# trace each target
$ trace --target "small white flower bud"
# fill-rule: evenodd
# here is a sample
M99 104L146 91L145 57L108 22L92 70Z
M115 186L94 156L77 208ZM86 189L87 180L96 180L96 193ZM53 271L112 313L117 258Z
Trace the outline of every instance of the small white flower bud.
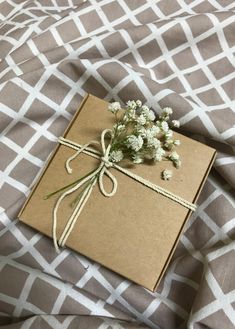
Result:
M160 128L158 126L154 125L150 128L150 129L153 135L154 136L159 133L160 133Z
M143 163L143 159L144 160L140 155L136 154L133 156L133 163L138 164Z
M112 102L114 103L110 103L108 106L108 110L111 112L115 114L116 113L121 109L121 106L119 102Z
M156 148L156 152L154 156L154 160L157 162L161 161L163 156L165 155L165 152L160 146L157 150Z
M123 158L124 156L122 151L120 150L116 150L112 151L109 155L109 157L110 161L115 162L120 162Z
M137 119L138 120L136 120L138 124L143 125L145 125L146 121L146 119L142 113Z
M165 180L170 180L171 177L172 179L172 175L173 175L171 170L165 169L162 173L162 179Z
M126 103L128 107L134 110L136 109L137 105L135 101L134 100L130 100Z
M173 144L176 146L179 146L181 144L180 140L174 140Z
M166 107L163 109L163 113L169 115L170 115L174 112L173 111L170 107Z
M161 123L161 127L164 132L167 132L169 129L168 123L164 121Z
M181 160L176 160L175 159L174 164L176 168L180 168L181 166Z
M165 137L168 139L173 137L173 131L169 129L165 134Z
M172 120L172 123L174 127L179 128L180 126L180 122L177 120Z
M136 103L137 106L140 107L142 106L142 104L141 100L137 100Z
M173 161L178 161L179 160L179 156L177 152L176 151L172 152L169 156L169 158Z

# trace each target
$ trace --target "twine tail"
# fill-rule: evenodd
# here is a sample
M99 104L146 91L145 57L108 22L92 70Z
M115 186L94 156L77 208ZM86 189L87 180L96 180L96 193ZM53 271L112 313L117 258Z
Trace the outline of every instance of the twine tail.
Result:
M59 253L59 245L57 241L57 223L58 217L57 215L59 207L64 198L68 195L74 192L80 188L83 185L94 177L99 173L103 166L103 164L101 164L96 170L89 175L87 176L77 184L75 186L63 193L57 201L54 208L53 213L53 233L52 231L54 245L57 253ZM70 223L70 220L66 225L66 226L63 232L68 229L68 227ZM84 193L86 191L85 189Z
M95 178L93 182L87 188L84 192L81 201L78 205L74 211L67 224L65 229L58 242L61 247L64 247L65 244L75 225L77 220L81 213L83 209L87 202L88 201L93 189L97 182L97 178Z

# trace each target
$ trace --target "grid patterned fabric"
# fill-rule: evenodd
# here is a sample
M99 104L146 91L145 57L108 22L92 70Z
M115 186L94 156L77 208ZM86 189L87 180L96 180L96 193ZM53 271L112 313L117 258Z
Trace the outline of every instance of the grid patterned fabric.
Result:
M204 329L235 328L235 203L234 199L235 167L235 4L234 0L91 0L83 2L76 0L20 0L1 0L0 6L0 325L4 328L93 328L109 328ZM156 293L152 293L93 262L67 249L57 255L49 239L19 222L16 217L20 209L48 156L54 147L56 139L65 129L86 91L106 100L125 101L129 99L140 99L158 112L161 107L170 105L174 110L174 118L180 120L183 132L217 149L218 155L213 169L200 196L198 210L190 219L169 267Z

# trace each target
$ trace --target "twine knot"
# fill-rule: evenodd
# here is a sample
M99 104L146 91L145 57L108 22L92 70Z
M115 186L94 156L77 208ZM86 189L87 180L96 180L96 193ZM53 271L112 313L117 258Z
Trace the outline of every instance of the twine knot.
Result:
M106 155L102 157L101 156L101 160L104 164L107 169L113 167L113 163L110 161L108 156Z

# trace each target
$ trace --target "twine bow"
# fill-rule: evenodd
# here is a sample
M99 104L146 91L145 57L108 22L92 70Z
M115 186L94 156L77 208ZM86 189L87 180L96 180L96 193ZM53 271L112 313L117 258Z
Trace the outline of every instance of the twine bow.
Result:
M196 205L165 189L149 181L118 165L110 160L109 156L112 139L106 147L105 141L105 137L112 132L109 128L102 131L100 142L95 140L93 140L86 144L81 145L65 138L61 137L58 140L60 144L64 145L76 150L75 154L68 158L65 163L66 170L70 174L72 173L72 169L69 163L82 153L89 155L100 160L99 166L89 174L85 176L74 185L62 194L57 201L53 210L53 238L55 249L59 254L59 246L64 246L68 237L72 231L77 220L91 194L92 190L97 183L102 194L107 197L111 197L116 193L118 184L117 180L114 175L110 172L109 168L114 168L158 193L178 203L192 211L196 211ZM58 241L57 239L57 215L60 204L66 197L79 189L82 185L86 185L80 199L72 213ZM109 193L104 187L104 175L108 176L112 183L112 188ZM102 153L89 146L96 145L101 145ZM91 183L86 186L87 182Z

